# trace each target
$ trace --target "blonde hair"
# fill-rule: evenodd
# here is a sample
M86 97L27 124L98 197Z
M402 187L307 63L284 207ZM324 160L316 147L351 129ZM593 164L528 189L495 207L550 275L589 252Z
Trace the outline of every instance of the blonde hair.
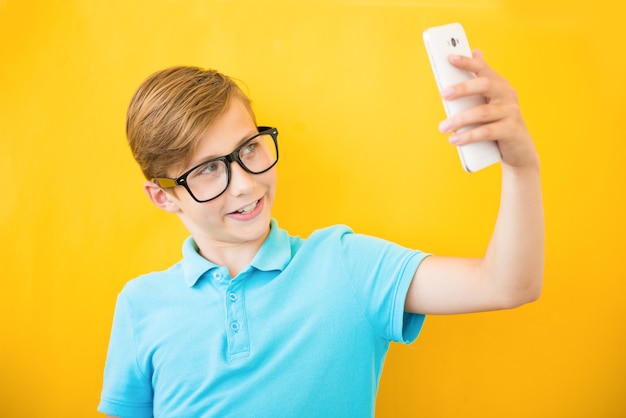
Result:
M127 112L126 131L130 148L146 179L167 176L168 169L175 167L186 167L203 134L226 110L231 100L237 97L247 107L254 121L254 115L250 101L233 79L214 70L207 70L196 67L178 66L159 71L147 78L139 87L132 98Z

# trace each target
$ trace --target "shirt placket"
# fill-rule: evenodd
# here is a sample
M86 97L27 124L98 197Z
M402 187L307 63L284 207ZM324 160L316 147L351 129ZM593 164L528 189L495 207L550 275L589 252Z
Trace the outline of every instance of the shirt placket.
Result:
M247 318L245 304L245 281L241 276L234 280L229 280L228 286L226 286L224 294L224 301L226 312L226 332L228 344L228 357L230 361L249 356L250 348Z

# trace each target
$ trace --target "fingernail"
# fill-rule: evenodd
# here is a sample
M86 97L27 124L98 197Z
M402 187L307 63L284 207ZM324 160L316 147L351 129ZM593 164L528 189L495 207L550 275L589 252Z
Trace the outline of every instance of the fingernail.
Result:
M454 93L454 88L452 87L447 87L443 89L442 89L440 93L443 98L447 98L451 97Z
M453 135L449 137L449 142L454 145L457 145L460 141L460 135L456 134Z
M440 132L444 133L448 133L451 132L452 126L452 124L450 120L448 119L446 119L439 124L439 128Z

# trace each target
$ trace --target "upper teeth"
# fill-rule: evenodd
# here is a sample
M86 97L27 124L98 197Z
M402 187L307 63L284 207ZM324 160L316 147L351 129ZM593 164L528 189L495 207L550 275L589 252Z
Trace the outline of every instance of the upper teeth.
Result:
M257 205L258 202L254 202L244 207L237 211L240 213L248 213L254 209Z

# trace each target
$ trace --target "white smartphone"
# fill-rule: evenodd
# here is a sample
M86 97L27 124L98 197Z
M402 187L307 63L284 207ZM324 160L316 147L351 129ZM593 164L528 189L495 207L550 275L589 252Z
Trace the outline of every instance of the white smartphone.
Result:
M439 91L449 86L466 81L476 76L475 74L455 67L448 60L449 55L454 54L467 56L471 57L471 50L464 29L460 23L453 23L430 28L423 32L423 39ZM468 144L457 147L463 167L467 172L474 172L501 161L501 155L496 141L484 141L476 143ZM468 109L485 103L485 99L479 95L475 95L452 100L443 100L444 109L448 117ZM476 127L473 125L462 128L459 132Z

